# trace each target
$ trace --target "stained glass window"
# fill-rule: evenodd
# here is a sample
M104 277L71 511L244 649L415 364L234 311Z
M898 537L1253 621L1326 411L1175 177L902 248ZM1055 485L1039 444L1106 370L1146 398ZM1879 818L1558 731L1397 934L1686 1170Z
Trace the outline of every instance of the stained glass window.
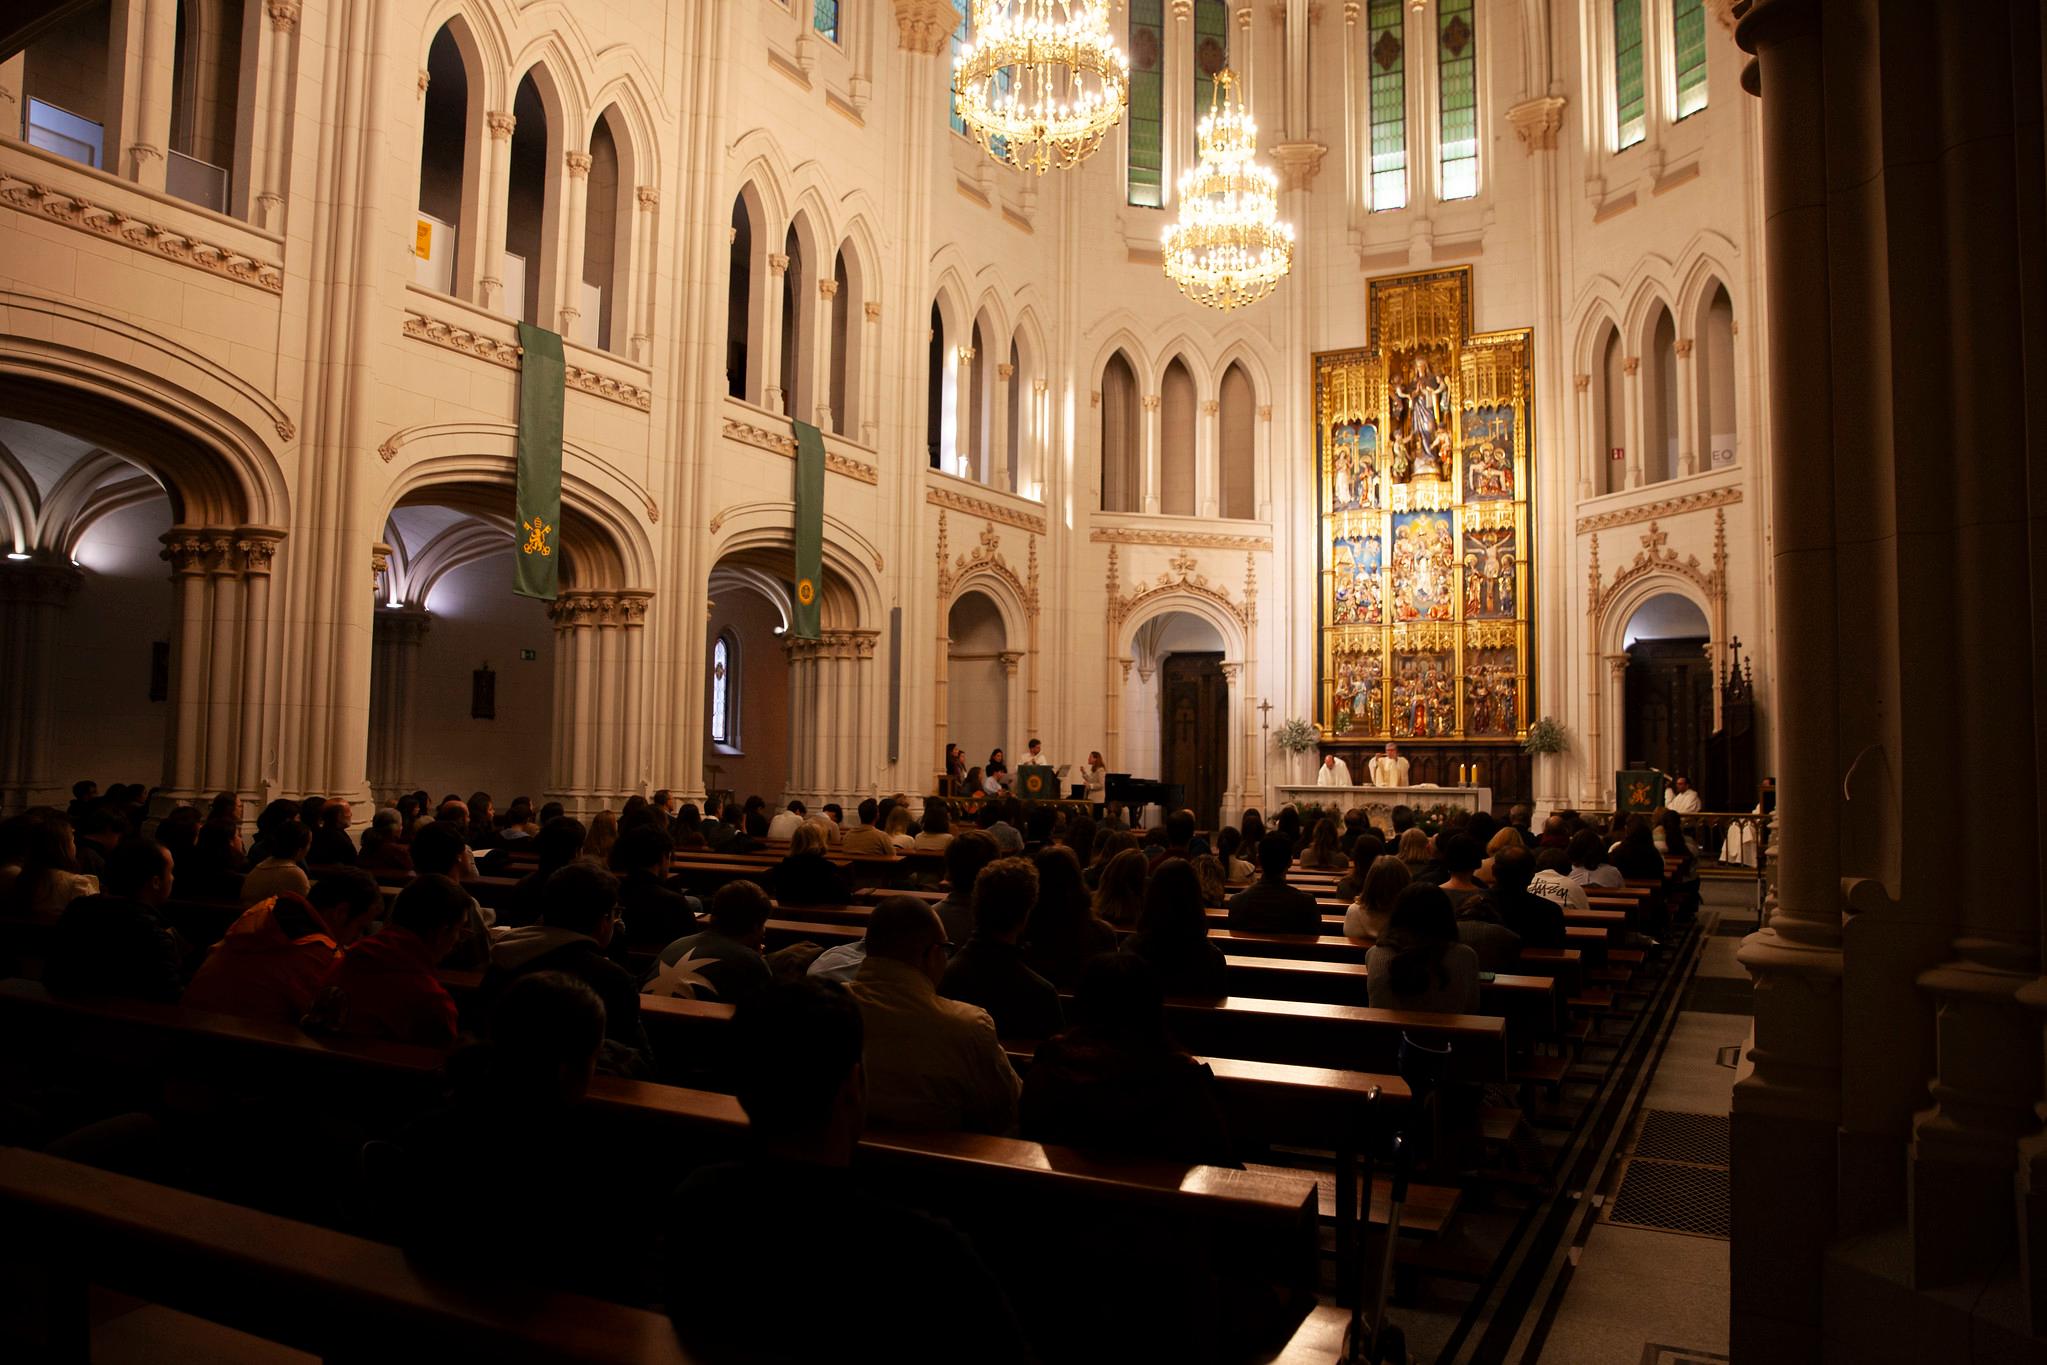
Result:
M1441 0L1437 9L1439 96L1439 164L1442 199L1449 200L1472 198L1477 192L1478 164L1478 122L1476 72L1476 38L1473 0Z
M1227 6L1223 0L1197 0L1194 11L1193 114L1197 123L1208 114L1213 96L1214 77L1227 63Z
M1703 0L1673 0L1673 18L1676 118L1680 120L1705 108L1707 103L1706 21Z
M1130 64L1128 189L1127 200L1131 205L1154 207L1163 206L1163 0L1131 0L1129 11L1129 56Z
M713 644L712 654L710 714L710 729L712 742L733 745L735 731L731 712L733 652L731 648L729 635L721 634Z
M1401 0L1370 0L1368 15L1368 86L1370 129L1370 179L1371 207L1374 211L1403 208L1407 202L1406 97L1403 30L1405 7Z
M835 43L839 41L839 0L814 0L813 17L813 29L825 38Z
M1632 146L1644 139L1646 110L1642 18L1642 0L1613 0L1613 36L1615 65L1616 151Z
M961 50L969 35L969 10L970 0L951 0L958 17L958 23L950 38L949 50L948 79ZM967 126L958 114L956 95L949 93L949 123L953 131L963 135L967 134Z

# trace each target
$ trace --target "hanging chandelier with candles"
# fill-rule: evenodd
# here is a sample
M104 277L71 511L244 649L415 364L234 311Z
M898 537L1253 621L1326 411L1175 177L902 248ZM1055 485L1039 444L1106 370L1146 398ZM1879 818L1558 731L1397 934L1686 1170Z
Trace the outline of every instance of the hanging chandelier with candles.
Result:
M1257 128L1237 93L1234 73L1226 67L1215 75L1210 113L1197 125L1199 162L1178 181L1179 219L1164 231L1164 272L1193 301L1226 311L1263 300L1290 271L1293 251L1293 228L1277 219L1278 181L1272 170L1256 161Z
M1129 63L1110 34L1108 0L972 0L972 35L956 59L953 83L954 110L974 138L994 159L1041 174L1052 167L1073 168L1095 151L1120 120L1129 95Z

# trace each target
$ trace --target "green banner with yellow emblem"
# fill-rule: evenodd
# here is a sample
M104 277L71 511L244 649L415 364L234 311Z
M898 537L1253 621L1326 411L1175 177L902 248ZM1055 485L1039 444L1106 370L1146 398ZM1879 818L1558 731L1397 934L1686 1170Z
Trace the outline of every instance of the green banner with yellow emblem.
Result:
M821 627L822 543L823 503L825 483L825 453L820 428L792 418L796 447L794 482L794 608L790 634L799 639L818 639Z
M515 500L515 593L553 601L559 592L561 495L565 386L562 338L557 334L520 321L518 328L521 359Z

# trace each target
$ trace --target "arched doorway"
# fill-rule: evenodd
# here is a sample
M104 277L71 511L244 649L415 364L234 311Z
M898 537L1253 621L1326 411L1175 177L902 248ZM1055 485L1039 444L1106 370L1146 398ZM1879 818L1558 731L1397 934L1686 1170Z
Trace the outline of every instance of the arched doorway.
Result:
M1016 735L1012 729L1011 691L1021 653L1013 648L999 607L987 594L972 590L961 593L948 611L947 678L948 733L967 755L968 766L982 765L997 746L1007 751L1012 769L1027 737Z
M784 644L790 622L791 589L785 578L743 561L721 563L709 576L710 606L705 655L707 670L704 727L705 783L707 789L732 792L742 798L757 794L773 801L790 786L790 661Z
M1230 782L1231 690L1225 640L1212 622L1191 612L1169 611L1143 621L1133 633L1132 650L1136 676L1126 704L1132 741L1129 772L1184 787L1187 806L1194 811L1202 828L1214 829L1221 820Z
M1652 766L1672 776L1683 775L1700 785L1707 766L1708 746L1713 730L1714 667L1710 650L1711 628L1705 613L1686 596L1668 592L1648 597L1629 616L1622 635L1626 662L1623 686L1623 763L1629 767Z

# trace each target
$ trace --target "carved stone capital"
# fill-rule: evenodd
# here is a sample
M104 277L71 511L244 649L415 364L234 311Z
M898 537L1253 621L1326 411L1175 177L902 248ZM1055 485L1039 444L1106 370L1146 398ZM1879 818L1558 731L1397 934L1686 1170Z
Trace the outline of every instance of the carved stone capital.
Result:
M838 281L834 279L821 279L818 283L819 295L827 300L834 299L839 291Z
M250 577L271 574L273 560L285 533L277 530L245 527L239 530L236 546L241 555L245 574Z
M1277 143L1272 149L1272 154L1279 167L1283 190L1306 190L1312 187L1327 151L1326 144L1310 141Z
M1592 377L1589 373L1579 373L1574 376L1574 386L1577 392L1585 394L1589 389Z
M1202 402L1201 412L1206 416L1216 416L1219 411L1219 401L1215 399L1209 399Z
M1507 112L1508 119L1522 143L1526 153L1554 150L1566 100L1562 95L1537 96L1510 107Z
M635 188L635 199L640 208L644 210L650 210L658 206L660 197L658 187L651 185L642 185Z
M427 91L430 83L430 72L423 69L418 72L417 85L417 96L422 99Z
M1008 362L1003 362L997 365L997 376L1000 380L1007 381L1014 376L1016 367Z
M1150 412L1158 411L1162 403L1162 394L1146 394L1143 399L1143 407L1145 411Z
M200 575L206 571L206 559L210 545L209 539L196 528L185 527L171 529L160 537L164 546L160 557L170 563L174 575Z
M1032 381L1032 390L1035 395L1042 396L1049 392L1049 380L1040 376Z
M1624 373L1630 377L1636 376L1639 370L1640 362L1640 356L1624 357L1623 364Z
M771 252L766 259L771 273L777 275L785 273L791 262L789 254L778 252Z
M1694 348L1694 338L1681 338L1675 342L1675 355L1682 360L1687 360L1692 356Z
M297 0L268 0L265 9L273 30L280 34L288 34L296 28L300 17L301 7Z
M1259 405L1258 412L1259 420L1269 423L1273 417L1273 407L1269 404Z
M510 112L497 111L488 113L486 117L487 128L494 139L501 140L510 140L516 128L516 117Z
M958 25L958 15L950 0L892 0L898 31L899 46L902 50L922 55L937 55L945 49L948 39Z
M957 348L957 358L960 363L965 364L971 363L975 358L977 353L974 347L967 345L963 345Z
M868 322L878 322L882 315L882 304L878 301L867 301L863 307L864 316Z
M571 150L565 153L565 164L569 175L577 180L586 178L593 163L593 155L586 151Z

